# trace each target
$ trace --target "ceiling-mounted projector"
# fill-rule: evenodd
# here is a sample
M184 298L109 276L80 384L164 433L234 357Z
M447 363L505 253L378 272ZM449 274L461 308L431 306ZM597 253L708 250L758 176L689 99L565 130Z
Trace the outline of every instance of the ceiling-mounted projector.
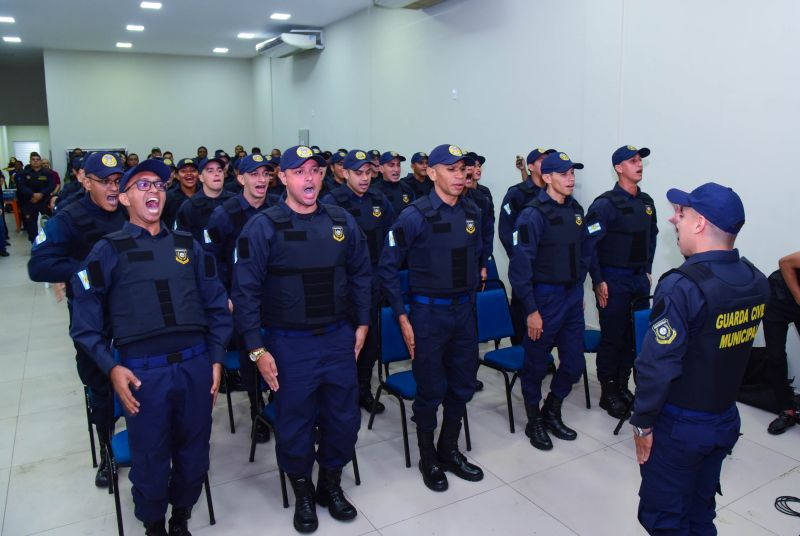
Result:
M307 50L324 50L323 34L322 30L291 30L291 31L263 41L255 45L256 51L260 54L278 58L285 57Z

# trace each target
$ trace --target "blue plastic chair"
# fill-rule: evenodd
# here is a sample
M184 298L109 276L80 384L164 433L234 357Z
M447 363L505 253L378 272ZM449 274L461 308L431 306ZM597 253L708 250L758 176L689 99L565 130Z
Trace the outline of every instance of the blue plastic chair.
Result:
M632 318L634 341L634 346L637 358L641 351L645 335L649 329L650 325L650 320L651 308L649 307L652 296L645 297L634 301L632 305ZM618 435L621 428L624 423L629 417L635 400L632 400L622 417L619 420L614 430L614 435ZM648 307L644 308L639 308L645 303ZM636 375L634 367L634 380Z
M493 256L490 256L487 261L487 280L483 290L491 290L499 288L503 288L500 278L496 262Z
M390 373L390 364L410 360L410 356L398 324L390 307L382 307L379 316L379 334L380 362L382 366L378 366L379 378L379 383L375 397L376 402L380 400L381 393L385 391L396 398L400 407L405 459L406 467L411 467L406 413L404 400L413 401L416 394L416 383L411 369L394 373ZM465 410L464 419L464 428L467 451L471 451L471 440L467 415ZM372 429L375 416L374 410L378 404L375 404L368 423L368 429ZM406 312L410 309L406 304Z

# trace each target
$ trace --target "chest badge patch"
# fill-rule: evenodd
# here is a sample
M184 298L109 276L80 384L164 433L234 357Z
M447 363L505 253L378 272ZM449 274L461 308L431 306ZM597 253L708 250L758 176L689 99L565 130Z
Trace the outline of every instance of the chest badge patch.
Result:
M332 235L334 239L338 242L340 242L344 240L345 236L344 230L342 226L333 226L332 229Z
M380 206L373 206L372 209L372 215L377 218L380 218L382 214L382 211Z
M582 216L579 214L575 214L575 222L577 226L581 226L583 222Z
M408 194L404 194L403 193L402 198L403 203L407 204L410 202L410 198Z
M179 249L175 248L175 260L179 263L183 265L188 264L189 260L188 251L185 249Z
M656 342L659 344L666 345L670 344L675 340L677 333L670 324L668 319L665 318L655 323L651 328L655 335Z
M467 220L466 221L466 231L469 235L474 233L476 229L475 222L474 220L469 219Z
M653 213L653 209L651 206L647 205L645 208L645 211L648 216L651 216Z

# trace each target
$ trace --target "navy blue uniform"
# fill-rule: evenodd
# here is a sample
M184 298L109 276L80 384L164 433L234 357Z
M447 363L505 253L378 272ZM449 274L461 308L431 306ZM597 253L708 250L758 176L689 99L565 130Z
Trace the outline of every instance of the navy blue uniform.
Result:
M125 211L120 207L112 213L97 206L87 193L80 199L58 211L46 224L34 243L28 265L29 277L35 282L65 282L71 323L73 315L72 297L74 293L71 282L73 277L93 247L104 235L121 229L127 219ZM112 389L107 376L97 366L89 354L76 342L76 363L79 376L84 385L90 387L91 420L98 428L99 437L104 441L113 424L113 408Z
M563 400L570 392L572 387L580 378L584 368L583 343L584 320L583 303L583 283L588 269L590 250L587 244L583 208L571 197L567 197L564 204L559 204L549 196L545 190L541 190L535 200L527 205L519 214L514 240L515 245L509 266L509 279L514 294L523 306L525 318L538 310L543 320L543 330L540 338L535 341L526 335L523 340L525 355L524 367L520 376L524 400L527 406L538 406L541 397L541 383L546 375L549 362L548 355L554 346L558 348L559 366L552 379L550 390L559 399Z
M692 255L680 268L664 275L656 288L650 326L636 361L637 381L635 404L631 424L643 428L653 428L653 442L649 460L641 466L642 483L640 489L639 521L652 534L717 534L712 522L715 516L715 493L719 491L719 479L722 462L738 440L740 422L735 402L759 323L763 316L769 290L766 278L754 267L740 258L737 250L723 251L717 250Z
M394 182L382 180L374 184L375 188L382 192L389 200L392 205L395 215L399 214L402 210L413 202L416 198L414 191L407 183L401 180Z
M85 192L82 183L76 179L73 179L65 184L58 194L58 197L53 211L59 211L72 202L80 199Z
M216 207L220 206L227 199L231 198L236 194L223 190L220 195L214 198L208 197L202 189L194 195L182 203L175 217L175 229L185 231L191 233L195 240L196 240L205 247L211 243L211 239L208 234L208 223L212 213Z
M275 358L280 388L275 392L277 457L279 466L292 477L310 477L315 458L322 469L340 469L351 460L360 426L353 319L357 325L369 325L371 271L367 243L352 216L339 207L320 204L312 214L297 214L281 201L268 210L257 214L244 226L237 243L232 292L236 328L248 351L264 346ZM321 430L319 445L315 453L315 426ZM261 327L266 328L266 338L262 340Z
M431 433L437 428L437 409L442 404L444 409L443 421L457 423L459 428L467 404L474 394L478 353L474 300L479 278L478 265L482 254L480 209L469 199L461 196L454 206L446 205L434 190L400 213L388 236L383 251L378 272L385 292L396 317L406 314L398 274L403 262L407 260L411 295L410 320L415 336L415 355L412 366L417 388L413 409L418 432Z
M19 206L24 220L24 225L30 242L33 243L38 233L38 214L49 214L49 200L56 186L55 177L52 172L44 168L36 171L28 165L24 170L16 176ZM32 201L32 196L37 193L42 194L42 198L37 202Z
M788 287L780 270L774 272L769 276L770 294L763 323L765 342L768 354L768 365L767 370L768 378L777 402L777 408L781 411L790 409L794 407L793 390L788 380L788 369L786 347L789 324L794 323L796 331L800 334L800 307Z
M588 209L587 222L591 242L595 251L590 268L590 273L595 287L604 281L608 287L608 298L606 307L598 309L601 332L601 338L597 352L597 375L601 382L619 382L622 387L626 388L635 356L632 328L631 307L639 300L645 308L650 289L649 275L652 271L658 231L655 206L651 197L637 188L637 193L634 197L616 183L612 190L600 195Z
M170 229L175 229L176 216L179 209L186 200L190 199L181 188L179 182L175 181L174 186L169 189L167 193L164 209L161 218L163 223Z
M493 202L490 194L487 194L485 187L478 185L477 189L466 189L464 195L476 204L480 210L481 214L481 229L480 227L482 245L479 263L479 268L483 268L487 266L489 257L493 254L495 214Z
M216 275L214 260L186 232L171 232L163 226L155 237L141 227L126 222L122 230L108 235L95 246L80 271L70 280L74 291L71 334L107 376L117 363L112 352L112 340L124 366L132 370L142 384L133 394L140 403L140 412L135 416L126 418L132 459L131 477L136 517L147 524L164 518L168 503L175 508L190 508L198 499L209 465L209 444L211 428L211 407L212 363L222 363L232 327L225 290ZM104 326L103 317L110 317L111 339Z
M375 272L384 244L384 240L395 218L394 210L388 199L377 189L371 188L362 196L358 196L352 189L345 185L322 198L321 203L337 205L346 210L351 214L366 237L373 273L371 292L370 325L377 326L381 299L380 285ZM358 361L357 368L360 390L369 392L371 388L372 371L379 352L377 329L371 329L368 333Z
M400 180L409 186L410 186L414 193L416 199L428 196L433 189L433 183L430 178L426 176L422 182L418 181L413 173L410 173L405 177Z

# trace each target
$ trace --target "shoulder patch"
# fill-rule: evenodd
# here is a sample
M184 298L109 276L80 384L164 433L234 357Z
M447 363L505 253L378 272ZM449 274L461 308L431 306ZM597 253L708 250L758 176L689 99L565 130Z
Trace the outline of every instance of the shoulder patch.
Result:
M651 328L655 335L655 339L658 344L665 345L669 345L675 340L677 333L670 324L668 319L665 318L653 324Z
M600 223L599 222L595 222L588 226L588 231L590 235L596 234L597 232L601 231L602 228Z
M46 241L46 234L44 228L42 228L36 237L34 243L34 245L39 245L44 242Z
M78 272L77 275L82 285L85 290L89 290L91 287L91 285L88 274L86 269L85 269Z

